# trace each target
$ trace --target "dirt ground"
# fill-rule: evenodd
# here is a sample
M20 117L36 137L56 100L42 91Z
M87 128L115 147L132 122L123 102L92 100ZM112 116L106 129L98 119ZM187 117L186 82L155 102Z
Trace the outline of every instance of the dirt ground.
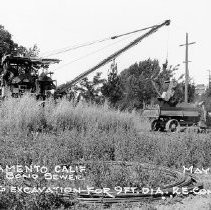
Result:
M149 203L145 205L140 204L140 206L136 206L134 204L132 207L122 208L118 208L118 210L124 210L122 209L131 210L211 210L211 172L210 172L206 175L202 175L200 174L196 176L201 183L203 183L204 189L206 190L207 194L201 195L189 195L186 197L181 197L177 196L173 198L166 198L160 201L157 201L153 203ZM208 190L210 190L209 194ZM114 209L113 207L112 210Z
M155 205L155 208L158 210L201 210L211 210L211 192L210 194L207 190L207 194L203 195L191 195L186 198L174 198L170 199L170 198L166 200L166 204L161 204ZM203 183L204 187L204 189L209 190L211 190L211 174L209 171L207 175L200 175L202 174L197 175L197 177L199 180L199 181Z

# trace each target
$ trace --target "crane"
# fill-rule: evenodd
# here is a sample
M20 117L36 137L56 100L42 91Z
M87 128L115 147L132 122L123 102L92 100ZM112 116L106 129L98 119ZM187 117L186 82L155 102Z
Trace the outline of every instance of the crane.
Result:
M140 42L145 38L154 33L159 29L164 26L166 26L170 25L170 20L167 20L162 23L158 25L156 25L150 30L141 36L137 38L131 42L123 48L117 51L111 55L100 62L98 64L79 75L71 81L69 82L68 83L65 87L60 90L63 91L64 91L69 89L79 81L88 75L112 60L120 55L131 48L136 45Z

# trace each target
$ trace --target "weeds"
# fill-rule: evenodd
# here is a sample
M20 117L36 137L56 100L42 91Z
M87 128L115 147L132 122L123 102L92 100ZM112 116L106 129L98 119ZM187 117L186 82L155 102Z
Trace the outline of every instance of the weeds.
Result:
M50 99L45 103L45 107L40 106L35 99L26 96L20 99L16 99L12 98L5 101L0 105L0 131L1 135L0 140L0 164L3 168L6 165L44 165L51 169L56 165L64 164L70 165L74 162L88 162L86 182L82 184L84 186L88 184L94 187L113 187L117 185L124 186L155 186L172 180L158 172L154 173L138 168L128 168L123 165L117 166L110 166L101 161L134 161L142 163L147 162L170 167L180 169L184 166L188 167L193 166L198 168L202 167L206 168L211 166L211 143L209 134L182 134L154 133L146 131L147 123L135 112L131 113L115 111L106 106L99 106L81 103L75 107L71 102L65 100L61 100L56 103ZM47 209L51 201L58 205L55 197L51 197L39 199L30 195L20 205L26 209L35 205L41 206L45 204ZM0 206L6 204L9 210L16 205L18 200L17 195L10 195L2 194ZM1 174L0 179L1 184L12 184L7 182ZM63 183L57 182L61 187L67 185L67 181ZM40 185L50 185L53 183L40 182ZM70 183L75 187L79 183ZM22 182L15 183L12 183L22 185Z

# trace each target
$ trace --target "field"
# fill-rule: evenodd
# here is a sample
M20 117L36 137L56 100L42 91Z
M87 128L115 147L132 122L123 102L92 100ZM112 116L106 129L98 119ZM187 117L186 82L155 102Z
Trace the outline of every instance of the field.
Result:
M88 185L97 188L121 186L157 187L165 183L170 183L174 181L161 172L155 171L148 171L139 167L127 167L124 163L116 166L107 163L111 161L124 161L144 163L151 163L160 166L165 166L174 169L182 170L184 166L198 168L209 168L211 165L211 147L210 134L183 133L159 133L149 132L149 124L146 120L141 118L139 113L135 112L130 113L126 112L121 112L110 109L107 105L100 106L82 103L76 105L66 100L57 101L57 103L51 100L47 101L44 108L39 102L28 96L18 99L11 98L1 103L0 109L0 136L1 145L0 147L1 167L18 165L27 166L34 165L47 167L51 173L56 165L72 165L79 163L86 166L85 181L55 180L45 180L41 171L38 179L29 178L7 179L2 171L0 177L0 185L5 187L12 186L20 187L27 186L52 186L63 187L68 185L73 188L84 187ZM37 193L30 194L5 192L0 193L0 209L64 209L64 207L71 209L71 202L67 204L59 202L57 197L51 194L46 195ZM175 199L151 204L139 204L140 208L135 204L126 206L118 205L109 208L118 209L165 209L172 209L175 205ZM78 206L78 209L99 209L99 206L91 207Z

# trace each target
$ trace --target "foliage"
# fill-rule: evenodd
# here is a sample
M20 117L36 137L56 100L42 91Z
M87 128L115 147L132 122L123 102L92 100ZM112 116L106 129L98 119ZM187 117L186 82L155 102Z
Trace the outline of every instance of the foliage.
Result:
M22 55L28 57L36 57L38 56L40 51L37 45L35 43L32 48L31 46L28 50L27 48L22 46L18 46L17 50L17 54Z
M19 45L12 40L12 35L6 30L4 28L1 24L0 27L0 61L3 56L3 55L10 54L18 55L29 56L38 56L39 52L39 50L36 44L32 47L28 49L25 47L21 45Z
M101 88L103 84L105 81L105 79L101 79L101 74L103 73L97 72L96 74L91 81L86 77L82 79L80 83L76 85L72 85L71 89L68 91L66 90L70 83L63 84L59 86L56 92L58 94L60 94L67 95L67 91L69 94L68 96L69 100L73 100L78 103L81 100L91 103L101 104L103 103L105 98L104 97L101 92Z
M14 51L15 48L17 48L17 44L12 40L12 35L6 30L4 28L1 24L0 27L0 60L4 54L9 54L13 51Z
M93 81L90 81L86 78L83 79L79 86L78 85L74 86L70 92L71 98L77 98L77 102L82 98L87 102L92 102L99 103L104 101L104 97L108 101L111 107L118 108L121 110L125 110L142 109L144 104L148 103L156 103L157 97L161 97L162 93L168 90L169 84L165 84L166 81L172 80L175 72L178 68L179 65L175 66L168 66L168 62L164 63L162 69L159 65L158 60L147 59L147 60L136 63L128 68L124 70L118 76L117 71L117 65L115 62L111 64L111 68L107 80L100 79L100 75L99 73L94 77ZM184 101L184 96L185 82L180 80L184 77L181 75L179 79L176 81L177 83L174 96L170 99L172 104L176 104ZM193 83L189 83L188 94L189 102L193 102L195 98L195 86ZM69 83L61 85L58 89L58 92L63 89L69 86ZM98 86L103 83L102 87ZM76 96L78 92L79 96Z
M206 111L207 110L209 112L211 112L211 88L207 88L206 92L202 95L200 99L202 99L200 100L205 102Z
M164 63L162 69L159 65L159 61L149 59L135 64L126 69L120 74L120 78L121 86L123 94L121 98L117 103L121 109L130 109L128 110L138 109L142 108L144 103L156 103L157 97L161 97L162 93L168 90L169 84L170 83L164 84L168 81L174 79L177 83L175 90L174 96L169 99L172 104L176 104L184 101L184 96L185 82L180 80L184 77L182 74L178 80L175 80L173 77L175 72L178 68L179 65L175 66L168 66L168 62ZM195 98L195 86L193 83L189 83L188 94L189 102L193 102Z
M1 104L0 111L0 131L2 134L7 133L13 131L37 132L38 131L51 131L70 130L75 129L79 132L84 132L96 129L105 132L109 132L119 130L117 129L126 130L132 128L134 124L132 117L129 113L124 113L116 112L112 110L105 104L102 106L96 106L86 103L78 103L76 107L74 104L66 99L60 100L56 103L52 100L46 101L44 109L35 99L30 97L27 95L22 98L10 98L6 100Z
M177 87L176 87L174 99L175 97L178 102L179 103L184 102L185 98L185 81L181 81L183 82L178 83ZM188 102L191 103L195 101L195 87L194 83L189 83L188 86Z
M157 89L162 92L164 88L164 85L163 87L164 81L168 80L172 78L174 69L170 68L165 68L161 69L158 60L154 60L148 59L147 60L136 63L128 68L128 69L123 70L120 75L120 77L122 84L124 93L124 97L123 99L119 101L119 106L120 105L122 109L128 108L131 109L135 109L133 108L139 109L143 107L143 103L149 103L151 102L153 98L157 98L159 96L158 93L151 82L154 81L158 87Z
M146 171L139 167L135 168L134 167L128 168L123 164L115 167L115 165L110 166L103 161L116 161L147 162L179 169L183 171L183 166L189 167L193 165L196 168L207 167L211 167L211 149L210 134L156 133L148 132L146 128L146 120L141 118L137 113L120 112L111 109L107 106L102 106L92 105L85 103L80 103L76 106L66 100L57 101L57 103L51 100L47 101L44 108L40 106L33 98L26 96L24 98L18 99L8 99L1 104L0 111L0 131L1 135L0 140L1 144L0 149L1 166L10 165L42 165L47 166L50 170L56 165L70 165L75 161L86 163L87 173L86 181L85 185L96 187L120 185L125 186L137 185L141 183L144 186L155 186L168 181L163 174ZM11 209L18 205L20 209L57 209L62 205L72 205L70 199L68 204L53 195L25 194L7 194L1 193L0 197L1 199L0 205L5 209ZM55 186L55 182L43 182L42 179L36 181L17 179L10 182L1 176L0 185L10 185L22 187L31 185L42 186ZM78 185L74 182L63 182L55 181L60 187Z
M114 62L115 63L111 64L111 68L109 74L108 73L108 78L103 84L101 91L103 95L108 101L112 107L116 107L116 103L123 97L122 87L120 77L117 73L117 65L114 60Z
M83 78L79 85L78 84L75 88L76 91L79 91L79 96L78 100L80 100L80 98L83 98L86 102L97 103L97 104L102 103L104 98L103 97L101 93L101 87L100 87L104 81L104 79L101 79L101 73L99 72L93 77L92 81L88 81L88 78Z
M30 150L38 159L41 153L35 153L35 149L40 151L47 146L51 146L56 143L60 144L60 141L70 141L71 146L69 152L75 150L75 155L68 157L75 159L78 152L85 158L96 157L100 159L105 157L107 152L108 158L112 157L112 150L116 160L126 160L131 161L137 158L149 160L157 160L168 151L175 153L166 157L165 161L169 161L171 157L174 157L172 165L180 167L182 163L176 159L176 153L175 146L181 151L177 158L182 158L185 163L191 164L191 157L188 151L194 148L199 153L203 151L202 155L204 159L200 159L201 156L193 156L198 159L196 165L210 166L210 147L208 147L210 135L198 134L167 134L146 132L146 121L138 116L138 113L131 113L115 111L106 106L101 106L91 105L84 103L80 103L74 107L71 102L64 100L58 101L56 104L52 101L47 101L45 107L40 107L38 102L27 96L19 100L17 99L10 99L2 104L0 108L0 124L1 140L6 139L5 144L11 145L12 143L13 147L7 149L14 152L20 148L25 149L29 146L35 148ZM37 132L42 132L36 137L30 134ZM35 147L38 142L43 147ZM138 129L145 132L137 133ZM59 149L65 149L66 142L63 147ZM2 155L6 155L3 148ZM26 138L35 138L28 141ZM93 147L99 148L93 151ZM13 141L14 136L17 141ZM12 154L8 153L7 157ZM24 143L26 147L22 147ZM47 153L42 154L47 156ZM70 134L72 137L68 137ZM44 142L42 139L46 139Z

